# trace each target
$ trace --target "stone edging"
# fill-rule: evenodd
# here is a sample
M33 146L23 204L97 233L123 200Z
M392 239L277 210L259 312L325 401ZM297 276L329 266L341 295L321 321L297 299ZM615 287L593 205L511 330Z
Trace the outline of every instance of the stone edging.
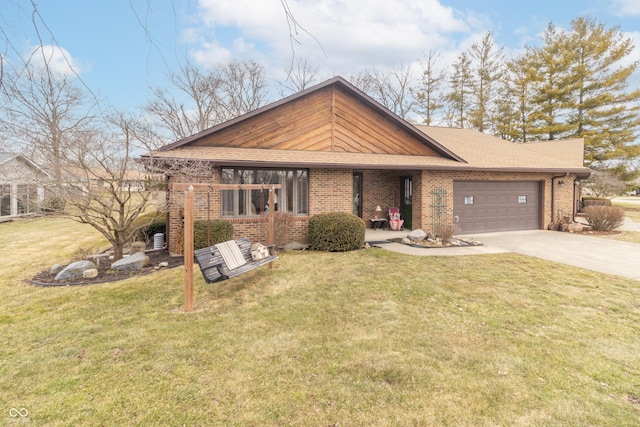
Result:
M156 272L160 270L150 270L148 271L128 276L115 277L110 279L105 279L93 281L77 282L44 283L36 281L32 279L30 280L30 284L35 286L44 287L53 287L76 286L83 286L97 284L101 284L115 282L133 278L138 277L145 276ZM163 270L167 270L182 266L185 264L178 264L178 265L163 268Z

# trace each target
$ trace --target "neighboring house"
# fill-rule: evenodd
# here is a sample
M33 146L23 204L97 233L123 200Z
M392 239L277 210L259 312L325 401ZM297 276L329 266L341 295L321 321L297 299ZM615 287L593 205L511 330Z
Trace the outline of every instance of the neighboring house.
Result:
M43 183L48 177L47 173L36 164L21 154L6 152L0 152L0 221L14 217L33 214L40 211L44 197L44 188Z
M214 173L198 182L217 183L279 183L277 210L293 213L294 222L290 229L290 239L306 241L308 220L317 213L332 211L352 212L366 221L374 216L376 206L399 206L407 227L432 231L453 226L458 234L478 233L503 230L542 229L559 217L574 217L579 197L579 181L589 176L590 170L583 166L583 139L522 144L511 143L473 130L415 126L398 117L342 78L337 77L323 83L145 155L144 160L157 162L187 161L210 165ZM235 189L196 192L196 219L223 218L233 222L236 237L247 236L254 240L266 240L266 224L260 216L269 191ZM176 251L182 224L184 190L173 191L172 183L190 181L184 177L169 173L170 208L168 229L170 250Z
M125 170L121 177L119 170L106 170L98 168L88 168L86 169L73 167L71 168L65 168L64 175L65 183L80 189L86 194L90 188L93 190L110 190L112 185L116 191L131 192L141 192L147 190L147 184L152 183L161 182L162 176L157 174L152 174L148 172L136 170Z

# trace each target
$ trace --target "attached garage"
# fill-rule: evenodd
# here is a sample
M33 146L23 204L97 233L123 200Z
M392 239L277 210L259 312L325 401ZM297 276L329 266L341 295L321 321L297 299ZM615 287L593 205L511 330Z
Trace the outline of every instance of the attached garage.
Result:
M453 185L454 205L454 219L458 233L462 234L533 229L540 229L542 224L541 215L541 182L535 181L454 181Z

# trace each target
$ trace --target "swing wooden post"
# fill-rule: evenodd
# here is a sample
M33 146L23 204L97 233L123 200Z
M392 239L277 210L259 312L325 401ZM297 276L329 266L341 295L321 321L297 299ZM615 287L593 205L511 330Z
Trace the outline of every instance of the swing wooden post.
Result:
M267 241L267 245L271 246L275 244L275 205L274 201L275 189L273 186L269 189L269 209L268 220ZM275 269L275 261L269 262L269 269Z
M178 191L185 190L184 225L184 236L183 240L184 246L183 252L184 256L185 274L184 280L185 312L193 310L194 302L194 292L193 288L194 282L193 272L194 258L194 190L209 191L213 189L224 190L232 190L241 189L245 190L264 189L269 185L269 207L267 239L269 245L273 245L275 241L275 219L274 215L275 205L274 200L275 190L281 188L281 184L203 184L173 183L171 187L172 191ZM271 261L268 266L272 270L275 266L275 262Z
M193 273L194 265L194 216L193 212L194 198L194 191L192 186L186 191L184 214L184 264L185 268L184 287L184 309L186 313L193 309L194 301L193 283L194 279Z

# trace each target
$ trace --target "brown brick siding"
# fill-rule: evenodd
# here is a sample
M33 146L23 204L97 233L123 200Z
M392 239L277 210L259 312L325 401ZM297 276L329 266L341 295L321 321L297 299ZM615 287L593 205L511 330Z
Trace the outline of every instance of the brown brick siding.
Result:
M382 215L386 217L386 209L391 206L398 206L400 202L400 177L405 176L413 176L413 229L420 228L426 231L431 231L433 227L432 210L431 205L435 202L432 192L436 189L446 190L446 219L453 222L453 180L539 181L543 183L541 204L544 208L542 229L560 214L572 217L574 205L574 183L575 176L571 175L555 179L555 203L552 202L551 180L553 175L540 173L517 173L450 171L388 171L364 170L362 202L364 220L373 217L376 205L380 205L383 210ZM353 171L344 169L310 169L309 174L309 216L298 216L294 217L289 233L289 241L308 242L307 228L309 217L320 212L352 212L352 181ZM172 253L180 253L178 237L182 227L182 212L184 204L184 191L170 191L169 202L169 247ZM248 237L253 241L267 242L267 223L264 217L229 219L234 227L234 238ZM197 191L195 195L194 208L196 220L207 220L207 191ZM221 218L220 191L216 190L210 192L210 204L209 219ZM216 168L212 177L202 178L195 182L219 183L220 169ZM170 182L184 182L185 178L172 177ZM561 186L557 183L561 180L565 183Z
M478 181L537 181L542 182L541 199L540 204L543 208L543 212L541 228L545 228L555 217L560 212L572 218L574 202L574 184L575 176L571 175L555 179L555 203L552 202L552 190L551 185L552 175L543 173L482 172L456 171L422 171L420 179L423 182L419 183L414 179L414 189L413 228L421 228L425 230L433 229L432 211L430 207L434 202L433 190L440 188L446 191L447 218L453 222L453 181L459 180ZM565 183L561 187L557 182L561 180ZM552 208L556 211L552 216Z

